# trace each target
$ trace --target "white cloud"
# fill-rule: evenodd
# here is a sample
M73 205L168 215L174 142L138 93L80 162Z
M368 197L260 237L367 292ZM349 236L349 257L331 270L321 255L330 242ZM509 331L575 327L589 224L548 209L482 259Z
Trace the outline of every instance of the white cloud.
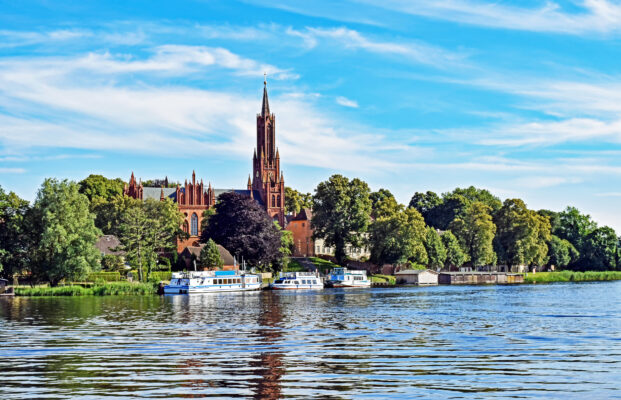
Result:
M358 103L355 101L342 96L338 96L335 100L336 100L336 103L345 107L355 108L359 107Z
M485 2L478 0L422 0L414 2L405 0L387 0L380 2L372 2L368 0L357 0L360 2L371 3L375 6L383 7L393 10L410 14L461 23L492 28L568 34L603 33L621 33L621 4L615 1L605 0L583 0L578 2L579 11L571 12L562 8L558 3L551 1L541 1L539 7L531 8L507 5L496 2Z
M0 167L0 174L19 174L24 173L27 171L23 168L10 168Z

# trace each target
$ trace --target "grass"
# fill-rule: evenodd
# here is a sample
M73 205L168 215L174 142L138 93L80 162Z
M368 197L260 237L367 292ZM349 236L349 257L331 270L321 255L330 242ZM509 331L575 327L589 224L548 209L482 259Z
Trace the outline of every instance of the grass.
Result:
M297 260L290 260L284 272L301 272L306 271L306 268L300 264Z
M85 287L76 285L62 286L53 287L43 286L30 287L28 286L19 286L14 289L17 296L94 296L117 295L151 295L157 293L157 285L149 283L113 282L106 282L108 283L95 284L89 287Z
M396 277L391 275L386 275L379 274L375 275L372 275L370 280L374 283L387 283L391 285L395 285L396 283Z
M557 271L553 272L538 272L534 274L530 273L525 274L524 283L540 283L565 282L603 281L621 280L621 271L588 271L584 272L574 271Z
M309 257L308 259L319 269L321 273L326 273L330 270L334 269L335 268L339 268L340 266L330 261L322 259L323 258L313 257Z

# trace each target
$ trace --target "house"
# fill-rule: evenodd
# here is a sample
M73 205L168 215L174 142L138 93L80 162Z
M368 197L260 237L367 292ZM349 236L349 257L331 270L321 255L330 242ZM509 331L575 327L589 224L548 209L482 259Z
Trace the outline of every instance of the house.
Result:
M185 264L187 270L194 270L194 259L197 263L197 269L201 269L198 266L198 261L200 257L200 253L203 248L206 244L200 244L197 246L188 246L184 249L180 255L180 257ZM229 251L222 246L221 245L217 245L220 255L223 261L223 266L222 270L238 270L239 268L234 258Z
M304 208L296 215L291 218L286 229L292 233L294 245L293 256L296 257L311 257L315 256L315 248L312 236L313 231L311 228L312 210L308 208Z
M96 247L99 251L102 256L111 255L123 256L126 254L122 250L118 250L121 244L119 240L116 236L112 235L104 235L99 237L95 244Z
M413 270L411 269L398 272L395 274L397 282L402 284L425 285L438 285L438 272L426 269L427 270Z

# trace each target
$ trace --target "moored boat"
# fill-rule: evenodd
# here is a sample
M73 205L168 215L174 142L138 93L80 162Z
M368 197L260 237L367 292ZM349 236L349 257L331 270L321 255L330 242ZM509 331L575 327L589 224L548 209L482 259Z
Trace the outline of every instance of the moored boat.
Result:
M287 273L280 273L279 278L272 283L269 287L274 290L306 289L324 289L323 279L313 272L289 272Z
M260 276L255 274L249 274L239 271L196 271L192 272L185 272L173 273L170 284L164 287L164 294L184 294L199 293L218 292L247 291L260 289L262 281Z
M346 288L350 287L357 288L366 288L371 286L371 281L367 277L367 272L363 270L349 270L346 268L335 268L329 276L328 280L326 283L326 287L332 287L337 288L341 287Z

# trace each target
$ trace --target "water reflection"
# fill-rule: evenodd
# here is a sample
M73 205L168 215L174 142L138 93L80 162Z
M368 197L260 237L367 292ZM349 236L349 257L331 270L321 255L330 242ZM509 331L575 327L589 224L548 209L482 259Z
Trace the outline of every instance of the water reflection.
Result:
M46 298L0 299L0 372L3 398L195 398L199 397L273 399L288 398L509 398L520 397L613 398L621 388L621 282L497 287L451 287L356 290L330 290L311 292L206 294L197 296Z

